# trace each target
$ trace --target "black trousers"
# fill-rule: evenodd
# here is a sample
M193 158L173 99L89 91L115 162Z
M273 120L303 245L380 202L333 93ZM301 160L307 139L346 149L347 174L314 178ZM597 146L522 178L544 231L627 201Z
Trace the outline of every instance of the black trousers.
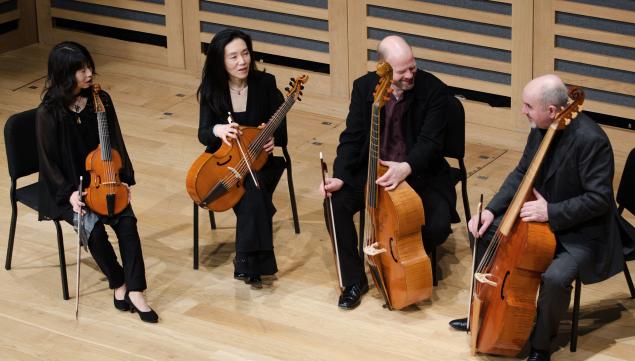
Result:
M107 278L109 283L109 288L114 289L119 287L125 284L129 291L142 291L147 288L145 274L145 269L140 239L137 227L137 219L133 216L121 216L111 226L117 237L123 266L118 263L117 257L110 242L103 221L98 221L95 225L88 240L88 246L92 256L101 270ZM65 212L64 217L66 221L72 224L73 220L73 212L71 208L70 212Z
M241 200L232 208L237 218L236 227L236 257L234 263L236 273L245 273L251 275L274 275L278 270L274 252L272 218L276 211L272 201L272 194L284 170L284 160L279 157L272 156L265 165L256 175L260 188L255 186L249 173L244 183L245 193Z
M572 284L579 272L578 262L583 260L577 260L557 242L554 259L548 268L541 276L541 281L537 303L537 313L534 328L530 337L530 344L535 349L549 351L553 340L557 335L559 323L566 314L570 303ZM487 231L483 238L483 242L477 244L477 265L486 252L487 246L494 235L503 217L497 217Z
M358 236L353 219L354 215L364 209L364 191L345 184L340 190L332 194L332 199L342 280L343 286L346 287L362 281L366 277L364 269L364 257L358 253ZM424 240L424 246L428 250L445 241L450 233L451 212L449 203L439 194L431 190L424 190L420 187L412 186L423 200L425 217L425 225L422 229L422 236ZM435 204L435 209L427 209L425 204Z

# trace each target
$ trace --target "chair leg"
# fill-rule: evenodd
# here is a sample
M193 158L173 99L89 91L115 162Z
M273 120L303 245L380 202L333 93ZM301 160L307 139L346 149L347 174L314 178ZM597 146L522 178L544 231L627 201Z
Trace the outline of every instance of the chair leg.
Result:
M299 220L295 195L294 188L292 172L292 168L290 156L286 148L287 147L283 147L283 154L285 159L287 175L288 185L291 205L293 218L295 233L299 235L300 231Z
M209 215L210 225L212 230L215 230L217 228L216 225L215 219L214 212L210 210L209 212L208 210Z
M635 288L629 271L628 266L626 261L624 261L624 268L623 272L625 276L629 289L631 296L632 299L635 299Z
M572 318L571 334L570 339L570 352L576 352L577 348L578 328L579 314L581 291L581 282L579 278L576 278L575 285L574 303L573 307Z
M362 209L359 214L359 237L358 241L359 247L359 254L363 259L364 255L363 251L364 243L364 239L365 219L365 210Z
M193 269L199 269L199 247L198 216L198 206L193 202Z
M438 286L437 264L437 246L435 245L432 250L431 253L431 264L433 281L433 285L434 287Z
M12 256L16 226L17 218L17 205L12 194L11 200L12 206L12 213L10 226L8 242L7 247L7 251L5 263L5 270L11 270Z
M60 266L62 286L63 298L65 301L70 299L69 295L68 286L66 267L65 254L63 240L63 235L60 224L58 220L53 220L56 228L58 249Z
M461 184L463 204L465 214L466 218L466 224L471 218L471 213L468 196L467 189L467 174L465 165L463 159L459 159L459 164L461 175Z

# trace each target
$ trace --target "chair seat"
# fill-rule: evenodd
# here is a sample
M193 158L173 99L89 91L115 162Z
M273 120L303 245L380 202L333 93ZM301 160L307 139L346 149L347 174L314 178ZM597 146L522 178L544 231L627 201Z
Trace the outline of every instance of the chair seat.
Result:
M38 211L38 181L29 185L20 188L16 190L16 200L34 210Z
M461 170L458 168L450 167L450 177L453 184L455 185L459 183L461 179Z

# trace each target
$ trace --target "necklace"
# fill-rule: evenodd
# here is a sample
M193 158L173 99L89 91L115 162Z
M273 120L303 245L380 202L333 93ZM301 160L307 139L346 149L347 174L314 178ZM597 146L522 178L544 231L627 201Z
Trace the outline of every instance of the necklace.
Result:
M237 95L241 95L245 94L243 93L248 87L248 85L246 83L245 86L239 89L231 88L233 87L229 86L230 91L232 91L236 93Z
M70 106L72 111L76 114L76 122L77 124L81 124L80 112L82 107L80 106L80 102L81 104L83 98L79 97L77 97L74 103Z

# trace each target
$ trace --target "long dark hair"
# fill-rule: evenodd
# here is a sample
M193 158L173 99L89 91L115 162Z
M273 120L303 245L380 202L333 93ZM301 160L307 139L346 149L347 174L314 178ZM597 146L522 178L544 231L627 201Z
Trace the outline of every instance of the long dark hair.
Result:
M224 64L225 47L233 40L239 38L244 41L251 56L253 57L253 50L251 38L245 33L239 30L229 28L221 31L216 34L211 41L207 49L206 59L202 75L201 83L196 94L201 103L206 103L210 106L213 113L220 115L232 110L228 82L229 78ZM256 67L252 57L249 67L249 79L255 74Z
M77 71L87 67L95 74L95 68L94 61L86 48L80 44L68 41L57 44L51 51L48 60L48 71L43 97L46 106L53 108L57 113L62 114L66 110L68 106L74 102L76 95L74 92L77 86L76 75Z

